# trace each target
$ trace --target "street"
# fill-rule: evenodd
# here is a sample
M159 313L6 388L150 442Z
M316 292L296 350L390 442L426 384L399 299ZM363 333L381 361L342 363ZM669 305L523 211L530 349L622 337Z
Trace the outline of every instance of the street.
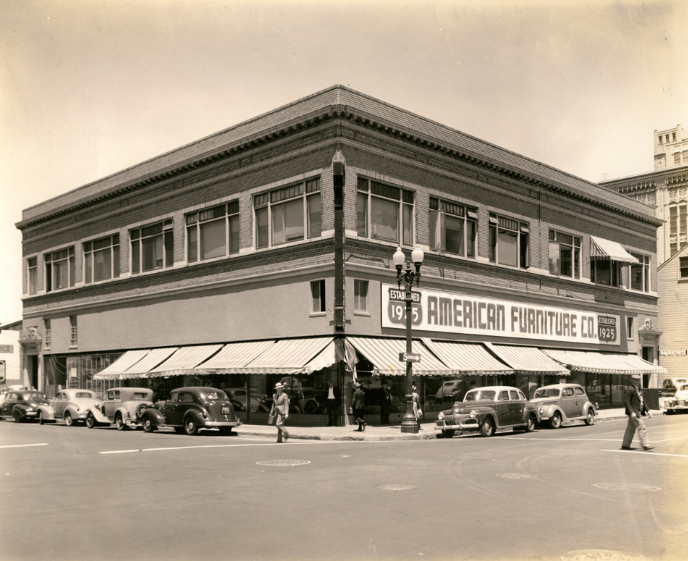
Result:
M356 559L685 559L688 493L688 416L656 417L646 422L654 452L620 451L625 421L496 435L490 439L475 436L419 441L361 442L291 440L283 445L260 437L222 436L208 431L194 438L165 431L148 434L138 431L0 422L1 511L0 556L2 560L69 559L73 560Z

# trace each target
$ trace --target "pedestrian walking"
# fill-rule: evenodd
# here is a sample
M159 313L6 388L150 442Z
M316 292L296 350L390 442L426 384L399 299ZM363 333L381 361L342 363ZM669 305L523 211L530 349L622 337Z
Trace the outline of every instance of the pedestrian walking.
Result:
M359 428L354 430L361 432L365 431L366 424L364 418L366 403L366 394L362 389L360 383L354 383L355 390L353 396L353 400L352 407L355 418L355 422L359 423Z
M419 394L417 393L417 389L414 384L412 387L412 398L413 410L414 416L418 425L419 430L422 430L422 427L420 425L420 418L422 414L422 410L420 409L419 400Z
M326 406L328 414L328 426L335 426L336 423L335 420L338 415L338 409L340 398L339 389L334 386L334 382L330 379L328 382L328 393L326 401Z
M639 390L641 383L641 378L640 374L633 374L631 378L633 384L627 388L624 393L624 403L628 421L622 445L622 450L632 450L631 445L637 429L642 449L648 451L654 448L647 444L647 430L640 416L647 413L650 419L652 414L647 407Z
M277 439L277 443L286 442L289 436L284 424L289 415L289 399L286 393L284 393L284 385L278 382L275 386L276 393L273 396L273 404L270 413L271 416L276 416Z
M382 386L383 392L383 397L381 405L381 424L385 425L390 423L389 419L392 402L392 394L387 381L385 381Z

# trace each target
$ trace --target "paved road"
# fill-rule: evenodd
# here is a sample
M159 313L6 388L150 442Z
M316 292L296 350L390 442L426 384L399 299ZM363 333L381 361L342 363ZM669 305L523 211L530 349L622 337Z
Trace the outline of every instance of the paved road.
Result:
M0 422L0 560L130 560L435 559L614 559L600 550L620 552L615 559L685 559L688 518L684 515L688 497L688 416L656 417L648 422L654 453L619 451L624 422L495 436L395 442L328 442L306 441L275 444L272 440L214 435L191 437L170 432L158 433ZM284 466L262 465L258 463L291 460L310 463ZM570 552L596 550L585 555Z

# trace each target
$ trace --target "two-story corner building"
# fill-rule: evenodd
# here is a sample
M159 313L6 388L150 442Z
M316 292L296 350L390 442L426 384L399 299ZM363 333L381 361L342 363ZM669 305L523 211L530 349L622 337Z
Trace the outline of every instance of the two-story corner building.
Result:
M381 379L391 381L396 401L403 402L404 313L391 256L397 249L423 248L422 281L414 300L414 350L422 355L415 367L426 413L442 409L443 383L450 376L460 384L504 382L527 390L566 377L582 382L601 407L619 404L628 373L642 371L651 385L660 369L640 359L639 327L657 320L655 236L659 222L647 205L350 89L335 86L25 210L18 226L23 232L24 324L23 351L23 368L36 370L40 388L50 393L64 384L101 389L117 384L151 385L160 395L177 386L205 384L227 389L244 416L257 423L265 413L261 402L279 380L288 379L297 422L322 423L328 379L343 389L339 412L345 413L353 375L366 383L372 421L376 420ZM657 340L647 336L641 343L655 353Z

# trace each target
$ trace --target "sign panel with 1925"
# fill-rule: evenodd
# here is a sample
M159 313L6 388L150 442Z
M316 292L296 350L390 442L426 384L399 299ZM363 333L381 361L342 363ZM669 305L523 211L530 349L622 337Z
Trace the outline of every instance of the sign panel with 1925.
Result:
M388 319L396 324L406 325L406 312L405 291L389 288ZM422 307L420 303L420 293L414 291L412 294L412 324L416 326L422 324Z
M598 318L598 339L601 341L615 341L617 332L616 319L615 317L604 316L600 315Z

